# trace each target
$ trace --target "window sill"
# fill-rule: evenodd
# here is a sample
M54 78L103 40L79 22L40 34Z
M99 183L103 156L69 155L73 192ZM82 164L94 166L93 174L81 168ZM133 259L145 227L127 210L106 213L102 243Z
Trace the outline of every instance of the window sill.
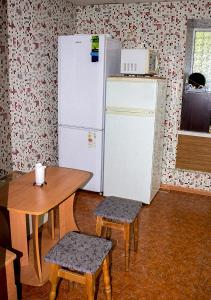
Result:
M180 135L196 136L201 137L211 138L211 133L198 132L192 131L178 130L177 134L178 133Z

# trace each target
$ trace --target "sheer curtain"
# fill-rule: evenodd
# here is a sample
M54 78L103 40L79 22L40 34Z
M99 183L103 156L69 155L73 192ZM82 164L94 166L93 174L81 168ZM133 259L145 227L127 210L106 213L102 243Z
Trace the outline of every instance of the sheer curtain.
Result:
M197 72L201 73L205 76L206 80L206 86L211 92L211 31L195 31L194 49L193 53L193 57L192 72Z

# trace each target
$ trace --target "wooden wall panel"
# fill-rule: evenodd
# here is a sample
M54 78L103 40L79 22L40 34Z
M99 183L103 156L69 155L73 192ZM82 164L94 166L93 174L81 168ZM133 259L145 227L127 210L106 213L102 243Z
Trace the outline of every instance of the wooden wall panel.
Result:
M176 160L176 168L206 172L210 172L211 174L211 138L194 136L184 135L178 135L177 155Z

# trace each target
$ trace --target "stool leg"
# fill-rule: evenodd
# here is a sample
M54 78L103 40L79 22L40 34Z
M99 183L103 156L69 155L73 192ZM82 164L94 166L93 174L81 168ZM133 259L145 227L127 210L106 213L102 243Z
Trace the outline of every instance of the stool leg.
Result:
M111 297L111 286L110 282L109 267L109 256L107 255L103 262L103 271L104 283L106 295L106 299L109 300L113 299Z
M85 273L86 281L87 295L87 299L90 300L94 300L95 294L95 279L93 274L91 274L87 273L86 275Z
M56 292L57 286L59 279L58 274L59 266L55 264L51 264L51 269L50 273L49 280L51 284L51 290L49 296L49 300L53 300L56 299Z
M106 227L106 235L105 233L106 239L110 239L111 237L111 228Z
M137 252L138 248L138 240L139 232L139 228L138 215L135 220L133 225L134 231L134 251Z
M128 271L129 267L129 260L130 244L130 225L132 224L125 223L124 226L124 231L125 247L125 259L126 267L126 271Z
M97 215L96 224L96 233L98 237L99 235L99 238L102 234L102 226L103 228L102 224L103 222L102 217L98 216Z

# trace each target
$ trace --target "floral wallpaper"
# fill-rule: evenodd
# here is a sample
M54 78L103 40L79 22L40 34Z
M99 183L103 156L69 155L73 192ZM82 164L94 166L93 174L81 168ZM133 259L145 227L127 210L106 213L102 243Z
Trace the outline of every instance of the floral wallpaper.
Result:
M8 25L7 20L7 8L6 1L1 1L0 4L0 77L1 75L0 84L0 125L1 123L0 130L0 177L11 171L12 167L11 150L10 133L11 135L10 120L10 111L9 92L9 88L8 65L8 48L7 29Z
M77 33L108 33L121 40L122 46L126 48L131 48L139 46L153 49L159 52L160 58L160 75L167 77L167 94L165 114L164 135L164 144L162 178L162 182L166 184L177 185L185 187L201 189L211 191L211 174L198 172L186 171L175 169L177 138L177 132L179 128L181 108L184 63L187 22L188 19L211 19L211 1L203 1L191 0L192 1L163 2L124 4L118 4L83 6L78 6L76 10L77 14L76 21L76 27Z
M180 121L182 85L185 51L186 28L187 18L200 19L211 19L211 1L204 0L200 1L196 0L172 2L163 2L124 4L117 4L82 6L74 6L69 0L2 0L0 6L0 32L1 36L0 47L0 72L1 76L0 87L0 144L1 148L0 165L0 174L7 172L12 168L22 171L28 171L34 168L35 163L39 161L48 165L57 165L57 35L80 33L108 33L120 39L123 47L133 47L140 46L149 47L159 52L161 62L159 74L167 78L167 95L165 115L165 131L162 178L163 183L206 190L210 190L211 182L211 174L195 172L189 172L175 169L175 164L177 140L177 132Z
M48 165L55 165L57 162L57 39L58 35L67 34L71 34L75 32L75 9L69 0L35 0L31 1L25 0L8 0L8 38L9 60L9 89L10 99L12 160L13 168L23 171L28 171L34 168L35 163L39 161Z

